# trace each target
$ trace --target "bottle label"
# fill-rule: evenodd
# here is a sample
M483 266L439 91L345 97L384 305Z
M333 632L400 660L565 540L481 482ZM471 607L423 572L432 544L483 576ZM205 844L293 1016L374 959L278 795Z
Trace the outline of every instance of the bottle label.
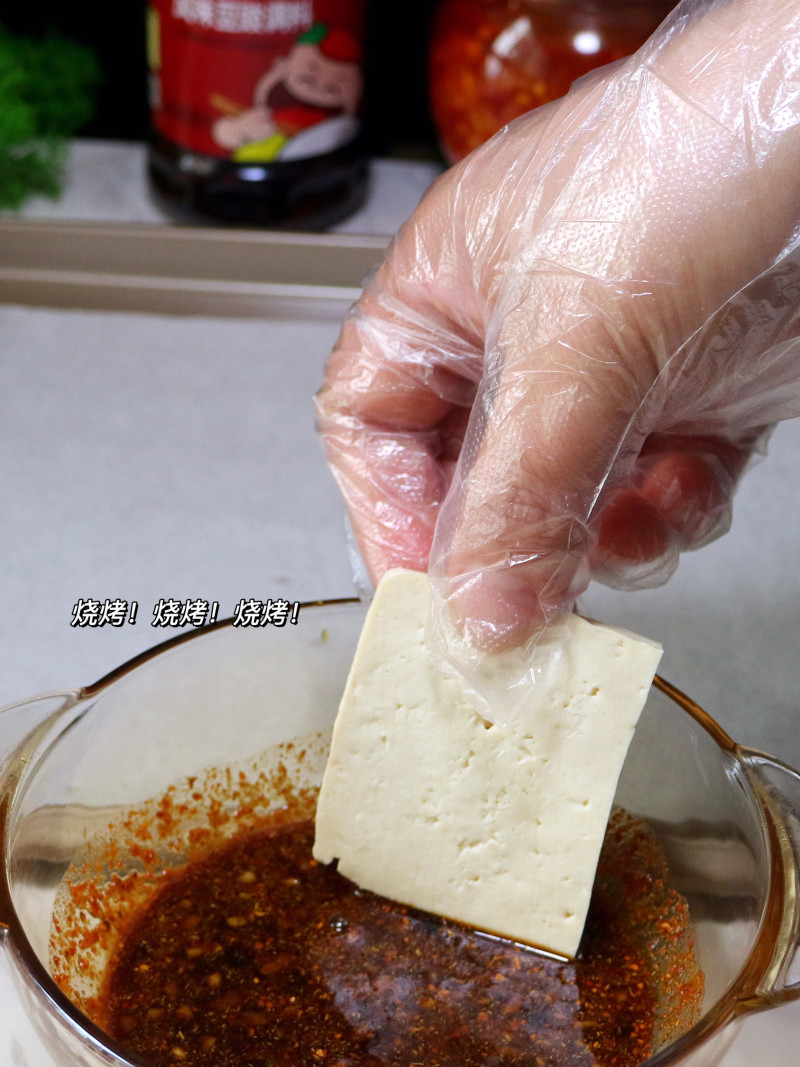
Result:
M363 0L151 0L148 10L148 53L152 122L165 138L188 150L243 163L279 162L320 156L353 140L358 134L362 88Z

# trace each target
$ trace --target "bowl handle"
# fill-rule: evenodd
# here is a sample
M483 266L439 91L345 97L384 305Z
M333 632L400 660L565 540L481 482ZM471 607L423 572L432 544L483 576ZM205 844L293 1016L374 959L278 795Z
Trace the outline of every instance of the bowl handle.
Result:
M800 773L781 761L754 749L740 748L738 752L753 787L771 817L774 846L782 860L783 884L777 887L779 900L773 904L778 932L772 957L749 1008L767 1008L800 998Z
M75 707L83 695L81 690L70 689L47 693L0 708L0 783L9 774L14 761L15 751L26 739L56 715Z
M3 940L13 911L6 875L6 859L10 844L13 800L18 783L39 743L55 719L76 706L82 693L76 690L65 690L44 695L0 709L0 944Z

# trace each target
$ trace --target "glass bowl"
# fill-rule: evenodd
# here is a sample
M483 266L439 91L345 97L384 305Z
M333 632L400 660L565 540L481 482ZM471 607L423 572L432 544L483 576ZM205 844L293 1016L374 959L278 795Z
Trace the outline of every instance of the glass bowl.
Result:
M140 1067L142 1062L102 1032L60 989L51 974L51 931L60 887L98 832L125 811L141 810L181 782L193 783L213 768L254 775L277 746L292 744L301 753L303 781L314 785L325 764L325 745L363 620L364 606L355 600L302 604L296 625L238 628L229 621L177 637L138 657L90 687L49 694L0 711L0 964L10 972L27 1017L60 1067ZM720 1062L746 1015L800 996L796 959L800 922L800 776L778 760L735 744L705 712L662 679L657 678L636 732L617 790L616 802L651 825L664 848L676 886L689 901L705 983L702 1018L685 1033L645 1061L647 1067L709 1067ZM120 870L133 861L122 856Z

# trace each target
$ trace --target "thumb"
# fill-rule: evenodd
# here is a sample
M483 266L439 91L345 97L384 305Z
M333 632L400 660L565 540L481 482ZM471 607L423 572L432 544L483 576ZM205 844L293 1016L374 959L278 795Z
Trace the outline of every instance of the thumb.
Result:
M646 390L616 357L603 358L596 347L561 343L549 344L532 357L506 356L495 385L487 374L476 402L456 473L437 524L431 558L431 577L454 622L474 644L497 650L522 644L553 619L568 610L590 580L589 560L594 538L592 524L603 502L634 465L643 436L632 428Z

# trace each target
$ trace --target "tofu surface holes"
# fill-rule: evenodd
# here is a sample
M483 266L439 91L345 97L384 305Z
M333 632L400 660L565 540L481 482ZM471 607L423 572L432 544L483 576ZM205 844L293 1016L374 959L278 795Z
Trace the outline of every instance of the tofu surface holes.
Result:
M572 615L566 622L567 639L559 652L557 668L530 687L520 713L509 726L488 723L478 712L459 678L441 670L424 641L431 592L426 574L395 569L383 577L368 613L333 730L330 754L318 801L314 858L325 863L337 860L340 872L361 887L416 908L567 957L576 955L586 918L600 849L624 759L662 653L657 643Z

